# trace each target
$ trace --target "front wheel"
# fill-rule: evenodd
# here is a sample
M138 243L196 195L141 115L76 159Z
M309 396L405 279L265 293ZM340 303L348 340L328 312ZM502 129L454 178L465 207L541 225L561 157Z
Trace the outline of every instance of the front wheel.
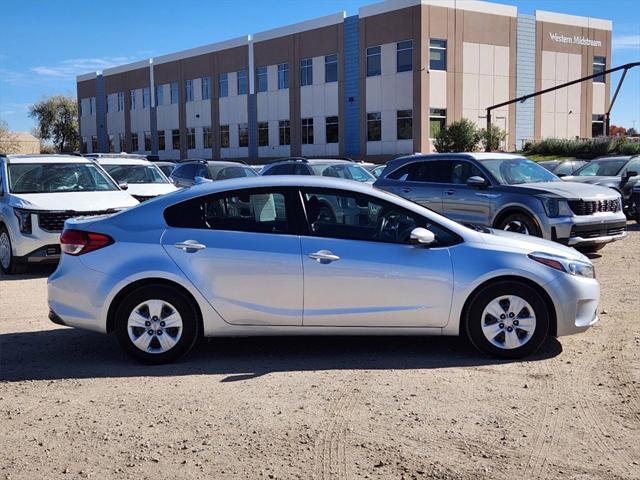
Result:
M537 350L547 337L550 319L549 311L545 302L538 292L527 284L516 281L501 281L487 285L475 294L469 305L465 320L466 332L472 344L479 350L493 357L508 359L522 358Z
M25 270L25 265L18 263L15 256L13 254L11 240L9 233L6 227L3 224L0 228L0 271L5 274L12 274L23 273Z
M541 233L535 221L528 215L521 213L514 213L516 214L511 214L504 218L497 226L498 229L511 232L540 237Z
M141 362L149 364L159 364L168 363L176 360L190 351L199 337L199 317L197 309L192 300L178 289L163 285L148 285L137 289L126 296L117 308L115 321L116 335L121 347L130 355Z

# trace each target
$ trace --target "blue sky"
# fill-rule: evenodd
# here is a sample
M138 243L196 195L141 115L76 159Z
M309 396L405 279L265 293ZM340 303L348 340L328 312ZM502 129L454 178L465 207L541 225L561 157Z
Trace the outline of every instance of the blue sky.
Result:
M343 10L349 15L356 14L359 6L375 2L368 0L246 0L242 1L218 0L201 2L114 0L95 2L83 0L3 0L3 30L0 45L0 119L5 119L13 130L30 130L34 125L27 113L27 106L47 95L58 93L75 95L75 76L116 65L194 47L293 23ZM496 2L516 5L521 13L532 14L536 9L611 19L614 23L613 42L613 66L640 60L640 10L636 1L630 0L514 0ZM612 114L612 123L640 129L640 67L629 73Z

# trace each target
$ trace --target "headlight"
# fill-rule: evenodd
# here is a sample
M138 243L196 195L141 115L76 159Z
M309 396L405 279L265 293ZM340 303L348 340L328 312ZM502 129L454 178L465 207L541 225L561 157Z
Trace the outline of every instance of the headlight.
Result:
M18 208L14 208L14 213L18 221L19 225L19 229L21 233L26 234L32 234L32 230L31 211L23 210Z
M542 202L545 212L549 218L553 218L565 216L572 216L572 213L570 209L566 200L560 198L548 196L539 196L540 201Z
M540 252L534 252L527 255L530 259L554 269L573 275L588 278L595 278L595 270L593 266L590 262L586 261L568 259L568 258L556 255Z

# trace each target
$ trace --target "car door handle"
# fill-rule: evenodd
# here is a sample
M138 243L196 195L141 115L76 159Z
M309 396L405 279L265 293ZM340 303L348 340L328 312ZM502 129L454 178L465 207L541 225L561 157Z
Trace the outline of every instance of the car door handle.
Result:
M454 190L446 190L444 191L445 195L453 195L457 192Z
M194 240L188 240L174 244L175 247L186 252L193 252L205 249L206 247L205 245L201 244Z
M315 253L311 253L307 256L311 259L316 260L320 263L325 264L340 260L340 257L334 254L328 250L321 250Z

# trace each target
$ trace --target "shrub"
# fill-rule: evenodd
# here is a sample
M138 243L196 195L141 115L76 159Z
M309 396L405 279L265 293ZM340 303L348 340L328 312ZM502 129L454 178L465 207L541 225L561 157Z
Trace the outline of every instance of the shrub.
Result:
M501 144L506 138L506 132L497 125L491 124L488 129L482 129L478 132L483 146L485 150L490 151L495 151L500 150Z
M576 140L558 139L550 138L535 142L528 142L525 146L526 153L532 155L546 155L575 157L592 158L609 154L621 154L628 151L634 151L634 147L627 147L626 139L622 138L613 139L609 138L603 138Z
M622 155L636 155L640 154L640 143L625 143L619 146L618 153Z
M437 135L434 144L436 150L441 153L458 152L469 152L475 150L480 138L476 125L470 120L464 118L454 122L440 130Z

